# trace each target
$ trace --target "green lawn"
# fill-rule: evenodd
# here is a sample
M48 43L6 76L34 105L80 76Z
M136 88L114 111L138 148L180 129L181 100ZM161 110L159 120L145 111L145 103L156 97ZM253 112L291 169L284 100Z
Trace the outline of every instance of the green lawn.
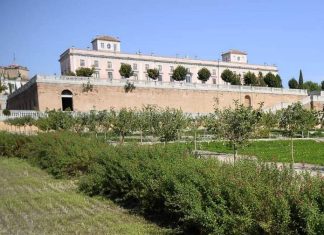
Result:
M255 156L262 160L269 161L287 162L291 162L291 144L290 140L275 140L273 141L258 141L252 142L247 146L239 150L239 154ZM295 162L315 164L324 165L324 142L317 142L313 140L294 140L294 150ZM218 152L227 153L232 153L232 150L227 146L220 142L213 142L209 143L200 143L200 149Z
M32 167L25 161L13 158L9 159L5 158L0 158L0 234L166 234L167 230L162 229L155 225L145 221L143 218L129 214L126 210L122 209L106 199L95 198L91 198L77 192L75 183L70 180L58 180L54 179L40 169Z

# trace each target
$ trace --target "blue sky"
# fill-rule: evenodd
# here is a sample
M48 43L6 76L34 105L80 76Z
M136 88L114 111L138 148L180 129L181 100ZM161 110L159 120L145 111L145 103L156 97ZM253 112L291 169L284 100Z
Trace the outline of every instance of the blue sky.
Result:
M316 0L211 0L165 0L161 1L145 0L136 1L128 0L109 1L99 0L95 1L77 0L0 0L0 65L7 65L13 63L13 54L15 53L17 63L29 67L31 75L60 73L58 58L63 51L72 46L80 48L86 48L94 36L104 34L118 36L122 42L122 51L131 53L140 50L144 53L153 53L163 55L197 56L203 59L219 59L221 52L231 49L239 49L249 52L249 62L259 64L276 64L279 68L285 87L290 78L294 77L298 79L299 69L303 70L304 80L312 80L318 82L324 80L324 1Z

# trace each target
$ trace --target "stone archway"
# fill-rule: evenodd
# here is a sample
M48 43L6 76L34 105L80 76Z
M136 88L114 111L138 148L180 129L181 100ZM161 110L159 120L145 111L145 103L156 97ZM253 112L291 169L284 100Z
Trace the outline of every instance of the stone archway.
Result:
M63 90L61 93L62 109L64 111L68 111L66 110L73 111L73 93L69 90Z
M244 106L249 107L251 107L251 97L249 95L245 95L244 100Z

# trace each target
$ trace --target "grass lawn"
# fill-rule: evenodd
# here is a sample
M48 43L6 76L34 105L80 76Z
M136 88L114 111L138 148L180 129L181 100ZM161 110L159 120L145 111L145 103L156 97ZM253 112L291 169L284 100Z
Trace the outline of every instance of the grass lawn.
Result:
M109 200L98 198L91 198L77 192L76 186L74 182L70 180L58 180L54 179L40 169L31 166L23 160L15 159L0 158L0 234L166 234L170 232L144 220L143 218L130 214L125 210L117 206Z
M291 144L290 140L275 140L273 141L255 141L250 143L249 145L238 151L239 154L255 156L262 160L269 161L287 162L291 162ZM304 163L316 164L320 165L324 165L324 142L317 142L313 140L294 140L294 154L295 162ZM210 143L200 143L200 149L212 151L217 152L228 153L232 153L232 149L220 142L212 142Z

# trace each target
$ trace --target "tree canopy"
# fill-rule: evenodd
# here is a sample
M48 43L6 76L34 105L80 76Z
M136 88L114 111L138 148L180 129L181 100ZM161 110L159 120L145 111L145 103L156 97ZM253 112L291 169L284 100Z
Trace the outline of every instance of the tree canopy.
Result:
M159 75L159 70L155 68L153 69L147 69L147 73L148 77L149 77L154 80L155 80L159 77L160 73Z
M303 80L303 77L302 70L300 70L298 84L300 89L304 88L303 87L303 82L304 84Z
M314 82L310 81L306 81L303 85L303 89L307 89L308 92L316 91L320 91L321 89L320 85Z
M201 68L198 72L198 79L203 82L204 82L208 81L211 75L210 71L206 68Z
M82 67L76 70L76 76L89 77L91 77L95 70L95 68L94 67L90 68L84 67Z
M129 78L134 75L134 73L132 69L132 66L129 64L123 64L125 63L121 64L119 71L120 75L124 78Z
M282 83L281 79L279 75L274 75L273 73L269 72L269 74L268 72L264 78L264 82L269 86L267 87L282 87Z
M229 69L225 69L222 73L221 76L222 80L226 82L231 84L232 85L241 85L241 80L239 75L237 75L230 70Z
M293 78L289 80L288 85L290 89L298 89L299 87L299 85L296 79Z
M258 85L258 80L255 74L254 73L249 71L250 72L247 72L244 76L244 84L247 85L251 85L253 86Z
M181 81L185 80L188 73L188 70L183 66L180 65L178 66L174 69L172 76L172 80L173 79L176 81Z

